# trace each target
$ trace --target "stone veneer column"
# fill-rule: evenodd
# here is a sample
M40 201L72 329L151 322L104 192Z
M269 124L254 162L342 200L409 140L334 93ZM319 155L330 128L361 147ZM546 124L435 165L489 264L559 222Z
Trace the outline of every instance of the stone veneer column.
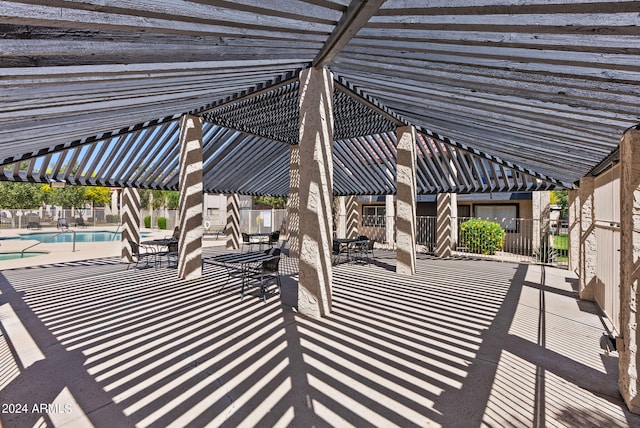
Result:
M617 349L619 353L619 389L629 409L635 413L640 413L640 382L638 372L640 361L638 346L640 339L638 303L638 295L640 288L640 230L640 129L629 129L623 135L620 147L621 176L620 185L620 220L620 336L617 342Z
M385 195L385 214L386 218L385 229L385 237L386 243L389 249L393 249L395 242L395 212L394 195Z
M331 73L326 69L304 69L300 74L300 140L299 231L300 244L299 269L298 311L303 314L315 318L327 315L331 312L332 298L331 294L332 266L332 203L333 161L332 156L333 134L333 106L332 97L334 85Z
M345 203L346 217L347 215L346 225L345 238L357 238L359 235L360 214L358 201L356 196L348 196Z
M300 242L299 238L300 216L300 199L299 195L300 187L300 150L299 145L290 145L290 190L287 202L287 236L289 251L289 257L295 258L299 257Z
M577 273L579 268L580 240L580 198L578 190L569 190L568 193L568 269L573 272Z
M454 193L439 193L437 196L437 213L436 236L436 256L442 258L451 257L453 252L456 240L456 229L454 224L457 220L457 195Z
M416 131L414 127L406 126L397 129L397 199L396 206L397 210L396 221L397 234L396 238L397 246L397 261L396 272L408 275L415 275L416 251L416 152Z
M138 190L134 188L124 188L122 192L122 201L121 208L122 216L121 220L122 224L121 239L121 261L131 263L133 259L132 252L129 240L140 244L140 198Z
M226 248L233 249L239 249L241 240L240 221L239 197L236 193L231 195L227 195L227 210L226 237L227 239L226 244Z
M180 175L179 182L180 192L179 197L180 227L178 257L178 276L182 279L191 279L201 277L202 273L203 199L202 166L202 121L198 116L186 115L180 119Z
M596 266L596 245L595 224L594 187L595 181L594 177L583 177L580 181L580 239L579 262L578 274L579 278L579 297L584 300L595 301L594 290L597 281Z

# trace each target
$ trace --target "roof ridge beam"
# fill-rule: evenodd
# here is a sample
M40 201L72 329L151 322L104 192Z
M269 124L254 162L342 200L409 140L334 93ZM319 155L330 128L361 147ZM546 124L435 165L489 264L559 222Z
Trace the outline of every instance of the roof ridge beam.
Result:
M333 31L320 51L313 61L312 66L316 68L321 68L327 66L341 51L351 40L368 22L377 12L380 7L384 4L386 0L353 0L350 4Z

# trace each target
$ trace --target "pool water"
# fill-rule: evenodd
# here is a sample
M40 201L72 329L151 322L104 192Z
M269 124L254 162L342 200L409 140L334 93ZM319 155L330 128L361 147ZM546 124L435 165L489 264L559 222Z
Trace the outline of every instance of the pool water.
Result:
M55 236L60 232L48 232L44 233L33 233L20 235L20 238L7 238L9 239L32 240L49 243L68 243L73 242L73 232L68 232ZM102 242L117 241L121 239L121 232L97 231L81 231L76 233L76 242Z
M22 258L22 254L19 252L7 252L5 253L0 253L0 261L19 259ZM36 256L44 254L48 254L45 252L25 252L24 254L24 258Z

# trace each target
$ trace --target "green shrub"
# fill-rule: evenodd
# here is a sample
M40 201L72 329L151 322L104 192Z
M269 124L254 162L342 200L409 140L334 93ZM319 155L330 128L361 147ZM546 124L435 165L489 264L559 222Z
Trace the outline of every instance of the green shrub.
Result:
M480 219L471 219L460 224L460 235L461 245L467 248L470 252L482 254L495 254L495 252L502 249L505 233L498 223Z
M166 230L167 228L167 218L163 217L158 217L157 220L158 228L162 230Z
M144 224L145 228L150 228L151 226L151 216L145 216L144 219Z

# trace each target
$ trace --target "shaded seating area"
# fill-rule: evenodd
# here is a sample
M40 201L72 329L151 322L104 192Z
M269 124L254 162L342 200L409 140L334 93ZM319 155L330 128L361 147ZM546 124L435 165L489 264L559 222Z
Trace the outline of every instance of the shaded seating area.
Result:
M627 427L640 426L640 416L629 413L617 391L615 353L608 355L597 346L602 333L602 319L592 302L577 301L574 276L565 270L538 266L418 257L416 277L394 275L395 253L378 249L376 263L365 269L356 263L334 266L334 313L318 321L296 314L297 291L290 279L298 275L295 260L281 255L279 266L282 292L279 299L239 299L240 278L234 278L221 294L211 292L225 282L222 266L208 265L199 280L180 280L164 269L150 269L143 275L125 269L117 258L31 269L6 270L0 288L8 312L2 312L3 338L17 353L2 353L0 360L7 373L2 394L20 402L53 401L65 390L74 406L74 416L96 424L105 420L120 427L149 426L276 426L284 421L289 426L537 426L568 426ZM5 426L34 426L39 414L1 414ZM18 359L38 349L43 359L23 369ZM10 327L19 320L33 342L20 343L18 333ZM48 387L35 392L28 380L46 376ZM204 256L210 257L228 250L210 247Z

